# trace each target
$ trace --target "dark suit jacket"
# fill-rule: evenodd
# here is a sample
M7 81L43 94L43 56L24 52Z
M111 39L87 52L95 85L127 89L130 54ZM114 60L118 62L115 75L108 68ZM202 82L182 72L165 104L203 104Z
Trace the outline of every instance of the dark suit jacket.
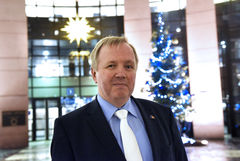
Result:
M96 99L88 104L64 116L57 118L55 122L54 133L51 148L52 161L126 161L123 153L120 148L104 115ZM140 99L136 99L132 97L139 109L143 118L149 138L152 148L154 161L187 161L186 153L183 145L172 113L170 108L160 106L160 105L151 101Z

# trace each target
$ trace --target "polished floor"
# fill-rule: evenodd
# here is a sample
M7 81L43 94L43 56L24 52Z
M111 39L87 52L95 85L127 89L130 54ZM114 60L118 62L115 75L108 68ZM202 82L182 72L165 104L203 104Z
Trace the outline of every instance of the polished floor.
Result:
M226 139L224 140L210 140L206 146L187 146L186 149L189 160L190 161L240 161L240 139ZM49 148L50 146L50 141L40 141L38 142L30 142L28 147L24 149L6 150L1 150L0 148L0 161L51 161Z
M226 139L224 140L212 140L208 141L208 145L204 146L192 146L186 147L186 149L189 161L240 161L240 139Z

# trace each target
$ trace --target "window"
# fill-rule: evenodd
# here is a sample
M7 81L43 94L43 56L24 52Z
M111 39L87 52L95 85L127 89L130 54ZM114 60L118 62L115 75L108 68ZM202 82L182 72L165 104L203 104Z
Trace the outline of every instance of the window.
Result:
M109 16L123 16L124 12L124 0L77 0L79 1L73 0L25 0L25 4L26 4L25 10L27 17L76 17L77 15L81 17L90 17Z

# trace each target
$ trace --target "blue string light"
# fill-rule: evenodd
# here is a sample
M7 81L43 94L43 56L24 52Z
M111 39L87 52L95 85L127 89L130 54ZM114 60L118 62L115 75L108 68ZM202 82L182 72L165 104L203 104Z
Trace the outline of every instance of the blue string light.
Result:
M175 116L180 119L184 116L185 110L187 107L191 105L191 96L189 90L188 73L188 69L186 65L187 64L182 58L180 53L175 48L172 41L172 36L165 28L164 18L160 12L157 18L158 22L158 30L153 35L153 49L152 47L153 54L150 59L150 69L148 70L151 74L152 80L147 81L146 85L150 87L148 88L155 101L159 102L161 104L165 105L170 106Z

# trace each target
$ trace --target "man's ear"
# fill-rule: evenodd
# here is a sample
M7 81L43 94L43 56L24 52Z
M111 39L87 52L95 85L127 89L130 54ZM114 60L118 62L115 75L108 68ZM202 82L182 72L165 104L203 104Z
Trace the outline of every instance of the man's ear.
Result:
M95 69L91 68L91 74L93 79L96 84L97 84L96 71Z

